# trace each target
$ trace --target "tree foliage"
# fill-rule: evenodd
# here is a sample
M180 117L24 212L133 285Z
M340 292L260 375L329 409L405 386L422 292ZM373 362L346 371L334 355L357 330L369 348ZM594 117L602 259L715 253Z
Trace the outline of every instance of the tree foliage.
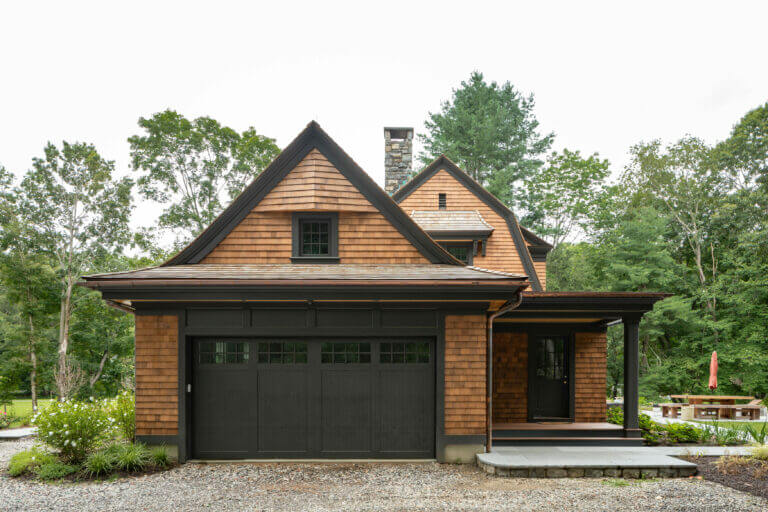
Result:
M549 255L549 290L597 289L623 291L665 291L675 295L657 304L641 323L641 391L650 395L707 391L710 355L717 349L720 366L720 391L727 393L766 395L768 391L768 252L768 194L763 183L768 155L766 142L768 107L764 105L746 114L727 139L711 147L690 135L666 146L659 141L637 144L631 149L632 161L618 186L605 187L589 220L589 239L577 244L562 243ZM621 385L620 333L613 329L609 334L609 394Z
M179 243L188 241L208 226L222 210L224 205L236 197L278 154L279 150L273 139L258 134L252 127L240 133L209 117L201 117L191 120L172 110L165 110L147 118L139 118L139 125L143 133L129 138L133 170L140 174L137 182L139 191L144 198L165 205L157 223L161 229L176 230Z
M454 90L452 100L443 102L439 112L429 114L429 118L425 123L428 132L418 137L425 146L420 159L426 164L443 153L508 205L521 207L525 194L520 193L523 183L543 165L543 155L550 149L554 134L539 135L539 124L533 113L534 101L533 95L523 96L509 81L501 84L494 82L487 83L481 73L473 72L468 81L462 81L460 88Z

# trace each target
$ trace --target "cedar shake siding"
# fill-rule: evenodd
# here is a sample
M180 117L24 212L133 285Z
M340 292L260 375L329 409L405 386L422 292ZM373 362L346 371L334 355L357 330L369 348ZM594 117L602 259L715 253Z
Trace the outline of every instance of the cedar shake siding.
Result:
M138 315L135 318L135 360L136 404L135 409L136 435L178 435L178 317L173 315L156 316Z
M446 210L477 210L486 222L494 228L493 234L488 238L485 257L478 253L473 260L473 265L484 268L515 273L526 274L517 251L515 244L505 220L445 170L440 170L399 203L402 209L409 214L414 210L438 210L438 196L441 192L446 194Z
M546 291L546 283L547 279L546 270L546 261L534 261L533 264L541 286L542 291Z
M574 422L606 422L606 390L607 336L605 332L575 333L575 401Z
M444 417L445 435L481 435L485 433L486 421L486 320L484 315L448 315L445 319L445 402Z
M493 363L493 422L504 423L527 422L528 366L528 338L526 333L506 332L498 332L493 335L494 342L493 347L494 352Z
M292 214L296 211L316 212L321 211L338 212L339 248L340 263L363 263L426 264L430 263L352 184L316 149L310 152L248 215L244 220L231 231L201 263L232 264L253 264L290 263L292 251Z

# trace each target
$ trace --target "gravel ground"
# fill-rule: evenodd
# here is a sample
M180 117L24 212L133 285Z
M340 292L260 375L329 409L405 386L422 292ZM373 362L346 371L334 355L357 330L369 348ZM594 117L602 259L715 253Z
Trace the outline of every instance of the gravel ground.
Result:
M212 510L504 510L586 511L628 510L645 512L659 510L688 511L713 510L743 511L768 509L768 501L707 481L696 479L681 479L632 482L628 485L615 485L617 481L602 479L513 479L488 476L475 466L426 464L301 464L185 465L167 472L110 482L67 484L43 484L0 475L0 510L27 511L62 510L161 510L180 511L205 509ZM0 466L5 467L11 454L33 445L31 440L0 443Z

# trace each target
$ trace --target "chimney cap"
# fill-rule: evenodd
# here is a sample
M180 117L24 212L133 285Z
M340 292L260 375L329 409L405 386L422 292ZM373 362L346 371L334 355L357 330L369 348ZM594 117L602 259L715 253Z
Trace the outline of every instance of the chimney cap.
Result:
M391 139L407 139L411 135L412 137L414 131L413 127L384 127L385 137L388 133Z

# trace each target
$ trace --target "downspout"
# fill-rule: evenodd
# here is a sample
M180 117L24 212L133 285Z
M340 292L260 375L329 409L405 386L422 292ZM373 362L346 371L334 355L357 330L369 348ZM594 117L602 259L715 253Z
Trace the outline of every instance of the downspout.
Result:
M519 289L515 300L508 301L498 310L494 313L488 315L487 324L487 336L488 340L487 345L487 413L486 452L491 452L492 444L492 403L493 381L493 322L496 318L505 314L517 308L522 303L522 293Z

